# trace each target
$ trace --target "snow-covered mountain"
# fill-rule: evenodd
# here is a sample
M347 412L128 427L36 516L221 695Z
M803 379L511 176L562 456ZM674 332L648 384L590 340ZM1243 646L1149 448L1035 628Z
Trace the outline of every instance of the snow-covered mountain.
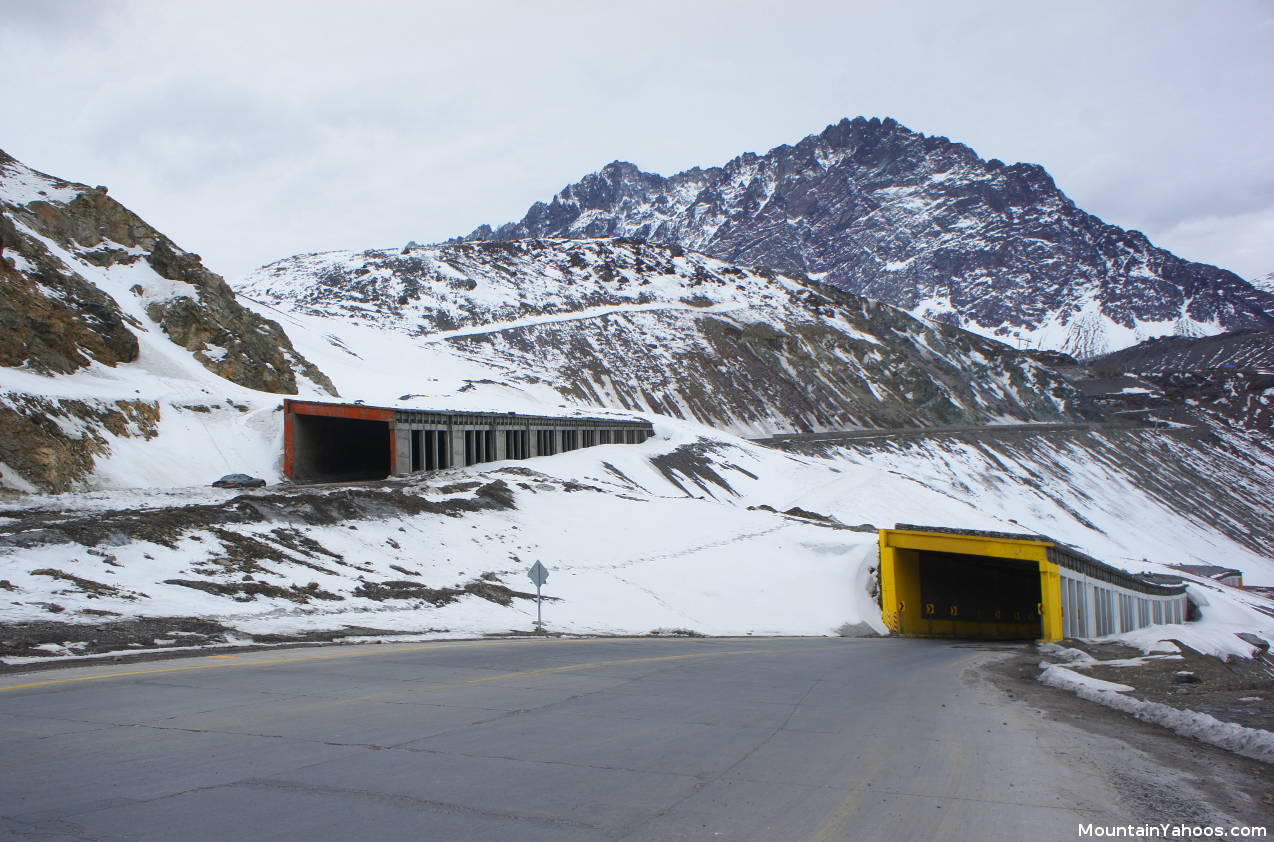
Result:
M1187 261L1153 245L1143 234L1108 224L1076 207L1041 166L981 159L968 146L912 131L894 121L859 118L834 124L792 146L780 146L763 155L745 154L720 167L691 169L666 178L617 161L561 190L549 203L536 203L520 222L476 229L467 240L509 240L536 237L628 236L698 250L735 263L810 274L854 292L1020 346L1059 350L1086 358L1170 333L1211 334L1234 329L1274 329L1274 296L1217 267Z
M831 429L1074 419L1092 415L1066 381L1024 354L946 325L923 322L893 308L806 278L745 269L693 252L624 238L450 244L437 247L302 255L262 267L237 288L247 297L295 317L326 320L310 323L316 332L339 332L353 326L391 334L489 366L488 380L511 387L545 384L569 403L648 412L697 420L740 433L756 434ZM399 393L420 393L429 371L413 365L412 376L399 379Z
M1274 273L1270 273L1251 280L1251 284L1260 290L1274 294Z
M166 416L181 414L180 405L197 405L209 420L240 398L259 393L335 392L324 374L296 351L279 325L242 307L225 281L106 194L106 188L73 183L38 173L0 151L0 488L57 491L78 487L119 443L155 439Z
M1257 584L1274 583L1266 502L1274 491L1274 452L1230 430L1087 429L1087 425L992 434L970 441L883 436L810 454L763 447L730 434L845 427L1088 418L1076 391L1029 355L797 275L750 270L682 249L614 239L455 244L436 248L304 255L262 269L237 297L187 255L96 190L50 179L5 161L0 320L23 339L0 338L0 593L0 657L8 661L208 644L386 635L468 636L527 629L534 614L524 570L537 559L553 568L544 617L556 631L613 633L854 634L881 630L875 527L910 522L1048 534L1125 568L1168 571L1156 562L1225 562ZM277 483L282 442L281 392L323 398L338 389L345 399L420 408L646 417L657 434L642 444L602 445L526 461L487 463L355 486L280 486L233 493L206 486L218 474L244 470ZM1202 582L1191 586L1206 622L1171 630L1174 638L1218 654L1251 654L1233 631L1273 633L1255 598Z

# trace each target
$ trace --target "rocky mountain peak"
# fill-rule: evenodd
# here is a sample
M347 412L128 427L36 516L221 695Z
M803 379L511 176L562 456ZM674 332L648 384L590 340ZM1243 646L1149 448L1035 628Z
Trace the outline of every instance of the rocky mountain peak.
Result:
M810 274L842 288L1012 344L1090 356L1182 330L1198 333L1274 328L1274 296L1217 267L1187 261L1153 245L1143 234L1108 224L1075 206L1041 165L982 159L966 145L910 130L892 118L846 118L792 145L778 146L764 154L745 153L717 168L694 168L666 178L619 160L559 191L549 202L536 203L519 222L477 228L466 240L508 240L536 237L625 236L697 250L735 263Z

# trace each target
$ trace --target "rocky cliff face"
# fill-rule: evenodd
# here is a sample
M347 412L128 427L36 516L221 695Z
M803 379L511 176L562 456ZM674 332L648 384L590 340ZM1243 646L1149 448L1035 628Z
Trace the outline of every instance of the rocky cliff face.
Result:
M68 373L96 361L110 366L134 361L139 353L135 332L149 329L148 319L210 371L237 384L262 391L296 394L298 374L328 388L325 376L295 352L281 327L239 306L225 280L203 267L198 255L187 253L106 194L106 187L91 188L39 174L0 151L0 238L4 259L0 261L0 323L5 329L0 343L0 364L46 373ZM127 294L143 301L146 320L128 316L109 289L131 279Z
M0 366L25 366L42 373L69 373L95 360L109 366L136 360L139 345L114 300L56 259L39 239L21 235L10 216L0 213Z
M328 253L293 257L261 268L240 289L247 296L282 310L411 335L423 343L445 343L457 357L480 361L508 383L545 383L580 404L649 411L697 420L746 434L849 428L1069 419L1090 415L1077 393L1045 366L1002 345L948 326L923 323L896 309L807 278L746 269L675 247L653 246L630 238L469 243L402 250Z
M81 486L117 441L158 436L161 418L177 411L167 396L240 396L239 388L294 395L299 387L336 394L327 377L296 351L279 325L242 307L225 281L108 195L106 189L67 182L36 172L0 151L0 488L61 493Z
M535 237L626 236L698 250L740 264L811 274L836 286L1011 343L1089 357L1160 335L1274 328L1274 297L1227 271L1181 259L1153 245L1143 234L1109 225L1073 205L1041 166L981 159L967 146L914 132L892 120L858 118L840 122L791 146L780 146L763 155L745 154L720 167L689 170L667 178L618 161L560 191L549 203L536 203L520 222L472 231L469 240L507 240Z

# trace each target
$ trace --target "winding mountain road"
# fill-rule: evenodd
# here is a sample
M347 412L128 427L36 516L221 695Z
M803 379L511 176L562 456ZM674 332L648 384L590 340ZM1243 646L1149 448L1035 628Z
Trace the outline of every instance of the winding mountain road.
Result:
M1135 429L1164 429L1161 425L1145 424L1121 420L1117 421L1069 422L1046 422L1007 424L988 424L930 427L888 428L785 434L750 440L755 443L773 447L798 446L806 444L829 444L866 439L896 439L960 437L993 438L1023 434L1039 434L1137 430Z

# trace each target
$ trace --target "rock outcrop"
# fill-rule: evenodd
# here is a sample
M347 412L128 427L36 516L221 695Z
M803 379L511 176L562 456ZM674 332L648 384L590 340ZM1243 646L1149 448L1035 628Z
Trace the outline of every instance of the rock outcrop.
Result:
M298 374L334 393L328 378L296 352L280 326L241 307L226 282L203 266L198 255L184 251L108 195L105 187L90 188L37 173L0 151L0 328L0 364L48 374L70 373L95 361L110 366L134 361L138 355L136 332L148 326L119 302L120 286L144 303L144 315L210 371L243 387L270 392L296 395Z
M215 402L241 389L296 395L303 384L309 392L337 393L328 378L295 350L281 326L243 307L225 281L108 195L105 187L89 187L38 173L0 151L0 491L61 492L84 487L118 440L156 438L161 420L182 412L161 396L197 394Z

